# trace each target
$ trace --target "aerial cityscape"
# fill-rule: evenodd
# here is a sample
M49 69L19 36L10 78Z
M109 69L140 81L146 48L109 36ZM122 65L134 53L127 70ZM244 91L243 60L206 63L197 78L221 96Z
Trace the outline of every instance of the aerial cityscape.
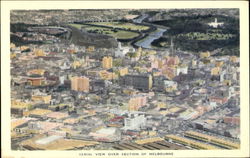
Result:
M233 150L240 149L240 84L239 9L75 9L64 10L11 10L10 15L10 36L11 108L11 150L159 150Z

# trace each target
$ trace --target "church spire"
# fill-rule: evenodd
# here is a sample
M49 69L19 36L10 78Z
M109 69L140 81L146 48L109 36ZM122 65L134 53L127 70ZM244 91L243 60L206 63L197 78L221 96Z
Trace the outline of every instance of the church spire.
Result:
M172 57L175 53L174 50L174 46L173 39L171 37L171 43L170 50L170 54Z

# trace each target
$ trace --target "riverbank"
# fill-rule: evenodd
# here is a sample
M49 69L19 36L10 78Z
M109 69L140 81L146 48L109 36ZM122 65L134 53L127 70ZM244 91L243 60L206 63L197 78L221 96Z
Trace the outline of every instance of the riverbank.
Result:
M157 28L157 30L152 32L145 37L144 39L140 40L135 43L136 46L139 47L150 49L152 49L151 44L153 41L161 37L166 30L165 29L161 29Z

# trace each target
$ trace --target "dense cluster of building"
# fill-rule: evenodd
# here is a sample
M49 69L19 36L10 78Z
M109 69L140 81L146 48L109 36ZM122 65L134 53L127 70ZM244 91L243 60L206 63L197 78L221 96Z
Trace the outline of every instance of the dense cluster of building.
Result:
M192 53L175 50L172 40L170 49L151 49L137 48L119 43L117 47L108 48L98 48L92 45L76 45L65 42L51 35L67 31L56 27L30 27L30 32L12 32L16 36L27 41L54 41L41 44L30 44L20 45L10 44L11 71L11 135L12 149L21 150L65 150L82 149L157 150L212 149L238 149L240 140L240 113L239 56L218 56L217 52L202 52ZM128 14L128 10L93 10L90 15L87 10L51 10L49 15L46 10L42 11L23 11L12 11L11 21L22 22L29 24L49 25L53 22L63 24L78 21L105 21L121 19ZM217 27L224 24L216 20L210 26Z
M91 47L86 48L82 46L53 44L43 45L28 45L18 47L11 43L11 84L12 144L19 143L18 149L57 149L57 142L68 141L79 148L112 149L116 149L115 142L123 143L137 141L141 139L151 139L157 137L165 138L168 134L183 135L186 130L203 131L226 140L239 142L239 125L240 121L239 112L239 58L235 56L211 56L211 52L202 52L199 56L181 52L147 50L140 48L136 49L132 48L127 52L117 57L117 53L124 50L120 43L116 50L98 49ZM73 149L68 146L58 146L58 149ZM114 142L112 146L109 142Z
M101 21L118 20L124 18L128 19L132 17L127 15L130 10L114 10L104 10L106 9L100 10L91 10L91 13L90 11L85 9L83 10L77 10L71 9L69 10L38 10L40 11L35 10L31 11L32 10L15 10L11 11L11 15L10 20L13 22L17 23L36 24L45 25L65 23L70 23L78 21L80 22L85 21Z

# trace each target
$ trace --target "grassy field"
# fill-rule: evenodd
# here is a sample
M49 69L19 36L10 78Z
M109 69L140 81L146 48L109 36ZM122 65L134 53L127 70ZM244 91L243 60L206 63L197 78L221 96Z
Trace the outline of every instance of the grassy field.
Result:
M69 25L78 29L79 29L84 25L78 24L69 24Z
M119 31L117 32L112 34L112 36L117 38L120 39L128 39L133 38L138 36L140 34L136 33L127 31Z
M149 28L148 26L138 25L136 25L131 23L115 22L95 22L91 23L88 24L91 24L103 26L107 26L115 28L118 28L130 30L139 31L148 30Z
M89 32L92 33L96 33L108 35L112 36L118 39L128 39L133 38L139 36L139 34L134 32L119 30L114 30L109 28L105 28L100 26L100 27L93 26L81 24L69 24L69 25L78 29L83 28Z
M97 30L103 31L104 30L112 30L110 29L101 27L97 27L88 25L80 24L69 24L69 25L77 28L78 29L84 28L85 29L88 31Z

